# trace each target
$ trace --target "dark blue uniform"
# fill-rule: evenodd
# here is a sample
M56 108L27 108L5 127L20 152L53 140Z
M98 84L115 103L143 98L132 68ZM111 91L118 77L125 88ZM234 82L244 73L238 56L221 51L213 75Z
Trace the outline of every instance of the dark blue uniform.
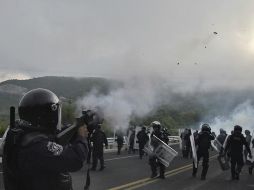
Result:
M239 179L239 175L244 164L243 159L243 144L246 148L247 152L251 155L251 152L248 144L246 140L242 134L240 133L234 132L233 134L228 137L227 143L225 148L225 152L229 151L228 155L229 154L231 158L231 171L232 179Z
M105 133L100 129L96 129L94 133L92 134L91 141L93 142L93 146L92 157L93 157L92 170L96 170L97 165L98 161L99 159L100 161L100 166L101 164L100 170L103 170L105 167L104 162L103 147L104 143L107 148L108 146L108 142Z
M116 139L118 151L117 152L118 156L119 155L121 154L121 150L123 146L124 140L123 135L121 134L117 134L117 139Z
M23 135L17 138L20 143L16 146L14 150L8 150L8 144L6 148L8 153L4 159L6 163L4 167L5 171L5 189L8 190L71 190L72 188L71 175L67 172L73 172L82 168L84 160L86 159L87 153L87 140L78 136L73 143L64 147L58 144L47 135L37 132L31 132ZM13 134L10 133L7 137L6 144L10 143Z
M146 143L148 142L149 138L149 137L146 132L145 129L142 129L142 130L138 132L137 136L139 145L139 156L141 160L144 154L144 150L143 150Z
M197 160L199 164L200 159L203 158L202 165L203 167L201 175L201 179L205 179L206 177L207 172L209 167L209 149L211 146L211 141L214 140L214 136L209 132L205 131L198 133L197 137L196 135L195 144L196 144L198 148L197 149ZM193 165L193 176L196 176L197 170L198 168L195 167L194 162Z
M165 166L160 162L156 156L153 156L149 158L149 163L151 168L152 174L151 178L155 177L156 175L157 177L157 167L161 168L160 169L160 173L159 177L161 178L165 178L164 174L165 172ZM151 145L155 148L159 145L158 140L154 139L153 137L154 135L161 140L167 144L169 140L167 136L163 133L161 132L163 131L157 130L159 131L154 131L151 135Z

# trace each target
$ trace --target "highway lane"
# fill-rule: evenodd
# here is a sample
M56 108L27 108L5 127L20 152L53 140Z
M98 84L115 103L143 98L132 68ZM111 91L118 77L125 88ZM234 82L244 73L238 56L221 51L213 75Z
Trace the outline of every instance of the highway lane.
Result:
M174 160L166 172L166 180L158 179L150 179L150 168L148 164L148 158L146 157L142 160L139 159L137 153L136 155L128 154L125 152L119 156L114 153L109 153L105 154L106 169L103 171L97 171L91 172L91 190L103 190L107 189L116 190L129 189L150 190L155 189L159 190L170 189L197 190L230 189L234 190L239 189L243 190L254 189L253 177L248 175L246 168L243 170L240 181L231 181L229 171L223 172L220 169L215 156L212 156L216 153L211 152L210 165L206 181L201 181L199 176L195 179L191 177L192 168L191 164L191 160L184 159L179 156ZM81 170L72 174L74 190L79 190L83 189L85 182L87 165ZM3 180L0 180L0 187Z
M126 156L131 156L125 153L119 157L121 159L113 160L106 160L106 167L105 171L101 172L97 171L91 173L91 189L99 190L102 189L108 189L120 186L134 182L134 183L138 180L149 179L151 174L150 167L148 164L148 158L146 157L142 160L139 159L137 155L132 157L126 158ZM171 165L167 170L168 171L175 169L191 164L191 160L182 159L180 155L173 161ZM73 173L74 189L82 189L81 180L84 184L85 174L81 175L80 173L84 173L84 169L80 172ZM175 147L178 151L178 145L172 147ZM99 183L96 182L99 181Z

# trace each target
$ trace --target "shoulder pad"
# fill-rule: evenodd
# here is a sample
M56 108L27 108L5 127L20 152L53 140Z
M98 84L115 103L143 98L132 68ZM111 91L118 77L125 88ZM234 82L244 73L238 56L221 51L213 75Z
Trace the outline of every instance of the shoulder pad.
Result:
M64 148L60 145L54 142L50 141L49 141L47 145L47 147L48 151L52 152L54 156L58 156L62 153L63 149Z

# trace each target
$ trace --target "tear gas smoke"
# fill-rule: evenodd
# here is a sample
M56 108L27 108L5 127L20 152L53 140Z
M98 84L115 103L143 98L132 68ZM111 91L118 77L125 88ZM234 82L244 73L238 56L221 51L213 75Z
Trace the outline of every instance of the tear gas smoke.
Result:
M132 117L141 117L145 116L151 112L155 109L161 104L161 100L162 94L161 86L157 84L157 81L150 81L138 79L132 79L124 83L122 87L112 90L108 95L103 95L99 94L97 90L92 90L88 95L78 101L77 103L80 107L81 104L83 108L88 109L95 109L99 108L103 113L106 120L110 122L111 127L118 129L127 129L130 121Z
M212 130L213 131L217 134L219 134L219 129L221 128L228 132L226 133L229 134L230 134L233 129L235 125L239 125L243 127L243 132L247 129L251 131L251 133L253 132L254 128L254 116L253 118L254 112L254 108L252 104L251 106L251 102L250 100L246 100L244 103L240 104L230 113L229 112L229 116L225 117L218 116L214 118L211 122L211 126Z
M246 90L246 91L227 88L227 90L220 88L209 88L209 90L205 91L201 84L198 89L193 86L178 85L182 84L159 78L151 77L149 81L148 78L135 78L123 81L123 85L121 87L112 89L109 93L105 95L99 94L96 89L93 90L84 97L77 101L77 105L82 107L85 109L95 109L100 108L103 113L106 120L110 122L111 127L117 129L127 129L130 121L133 117L143 117L153 113L162 105L166 105L173 109L180 111L184 110L191 110L196 107L207 111L201 114L201 122L210 124L213 131L218 135L220 127L224 129L229 133L237 123L242 126L244 130L248 128L251 132L254 128L253 124L254 122L254 108L252 104L254 91ZM184 127L197 128L198 124L195 126L186 126Z

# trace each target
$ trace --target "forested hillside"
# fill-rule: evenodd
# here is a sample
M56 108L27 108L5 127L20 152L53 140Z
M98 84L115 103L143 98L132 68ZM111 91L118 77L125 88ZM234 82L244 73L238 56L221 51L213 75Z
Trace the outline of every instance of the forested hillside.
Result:
M210 121L213 117L227 115L238 105L248 100L248 104L253 105L253 101L254 93L252 89L242 90L223 90L219 90L210 92L195 92L187 94L170 94L170 101L155 108L147 115L143 117L137 117L135 116L131 117L131 124L138 125L143 125L141 124L149 125L152 121L156 120L160 121L163 125L169 129L171 133L176 134L178 128L188 127L192 126L197 127L202 121ZM107 94L114 89L121 87L122 83L117 81L100 78L82 78L78 79L69 77L42 77L26 80L10 80L0 83L0 136L3 132L8 124L9 111L9 107L13 105L17 107L19 101L23 94L28 91L35 88L46 88L51 90L60 96L72 101L63 102L63 123L72 123L74 119L74 113L76 109L76 100L90 92L93 89L97 89L98 94ZM112 131L110 126L106 125L108 133Z

